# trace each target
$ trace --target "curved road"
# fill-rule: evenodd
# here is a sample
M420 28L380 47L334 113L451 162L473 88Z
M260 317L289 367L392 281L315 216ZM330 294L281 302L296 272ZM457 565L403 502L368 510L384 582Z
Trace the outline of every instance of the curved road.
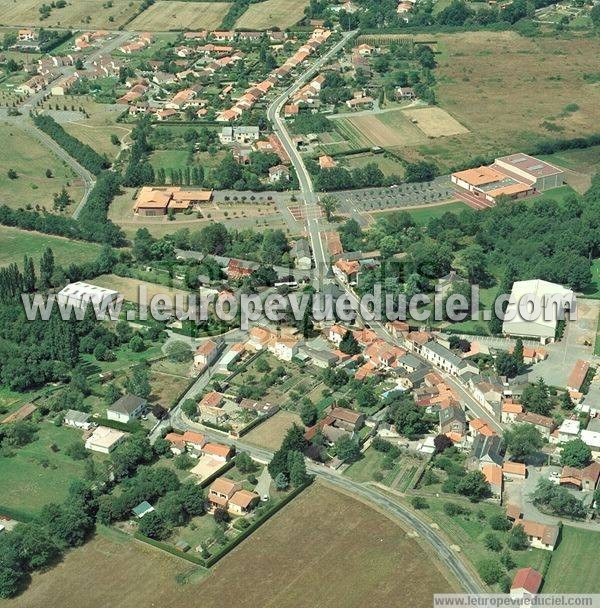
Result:
M475 594L486 592L477 578L467 567L445 539L432 528L416 516L412 511L379 492L374 488L360 484L326 467L307 460L307 469L311 473L333 485L361 498L371 504L384 510L403 522L407 528L414 531L432 546L441 562L445 565L456 578L466 592ZM181 411L182 400L171 412L169 424L181 431L190 430L200 432L213 441L236 446L237 449L245 451L254 459L264 462L269 462L274 455L271 451L246 443L242 440L234 440L228 434L219 432L190 421ZM199 378L199 382L192 389L197 396L198 384L206 386L211 374L207 373Z

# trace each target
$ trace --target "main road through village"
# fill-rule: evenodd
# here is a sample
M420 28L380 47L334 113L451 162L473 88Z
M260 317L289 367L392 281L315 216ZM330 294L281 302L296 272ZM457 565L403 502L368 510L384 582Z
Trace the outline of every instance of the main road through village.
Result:
M467 593L483 593L484 589L477 576L470 570L444 537L422 520L411 510L371 486L358 483L324 466L309 462L307 466L310 473L386 512L401 521L406 527L432 546L441 562L456 578ZM348 31L335 45L319 58L287 89L269 105L267 116L286 151L296 171L307 212L305 218L314 257L317 280L322 280L326 273L329 261L320 231L318 216L310 211L318 205L319 200L304 162L293 143L285 122L281 116L281 110L287 99L297 91L312 77L357 33ZM199 431L212 440L235 445L239 449L246 451L254 458L268 463L274 453L237 439L232 439L226 434L218 432L191 421L182 412L181 405L187 398L197 396L209 382L211 374L210 368L198 380L172 411L169 419L155 429L152 438L156 438L164 427L168 424L182 431L189 430ZM381 323L374 323L369 326L388 341L392 338ZM352 299L356 295L344 285L340 284Z

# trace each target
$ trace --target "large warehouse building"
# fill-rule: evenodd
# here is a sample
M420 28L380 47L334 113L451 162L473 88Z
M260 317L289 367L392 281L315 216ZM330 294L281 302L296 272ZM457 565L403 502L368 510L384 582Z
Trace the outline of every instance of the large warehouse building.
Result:
M521 198L539 192L560 186L564 183L564 171L550 164L523 153L518 153L498 158L490 165L453 173L450 180L459 187L466 202L477 208L489 207L496 203L497 198L502 195L514 198Z
M57 295L57 300L58 304L65 307L69 307L85 310L90 303L99 310L105 309L109 313L109 306L115 306L118 301L122 299L121 294L117 291L100 287L95 285L79 281L66 285Z
M559 320L567 319L570 310L574 310L575 304L575 296L573 291L560 285L541 280L528 280L524 281L517 281L513 285L502 328L503 333L507 335L538 340L543 343L554 342L556 331ZM525 304L529 301L534 300L539 303L539 314L533 318L529 318L529 312L535 310L531 304Z
M179 187L143 187L140 191L134 209L135 213L146 216L157 216L166 215L170 209L174 212L182 212L195 206L208 203L212 200L212 190L196 190L192 189L186 190Z

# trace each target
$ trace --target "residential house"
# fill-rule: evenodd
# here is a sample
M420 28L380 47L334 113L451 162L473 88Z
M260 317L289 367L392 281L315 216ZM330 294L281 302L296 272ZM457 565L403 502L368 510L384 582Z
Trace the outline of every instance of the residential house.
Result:
M197 347L194 356L194 363L195 367L200 368L211 365L215 360L220 352L223 344L214 340L207 340Z
M320 169L331 169L336 167L337 163L331 156L327 155L321 155L318 160Z
M307 239L297 239L292 245L290 252L290 256L294 261L295 267L301 269L310 270L312 266L312 259L310 247Z
M412 100L417 98L416 94L413 88L408 86L402 87L400 86L396 88L395 93L396 100Z
M589 370L590 365L588 361L582 360L577 360L571 373L567 381L567 388L571 391L581 392L580 391Z
M172 432L165 435L164 439L170 443L170 448L171 452L175 455L179 455L183 453L186 449L185 443L183 439L183 435L178 433Z
M284 165L280 164L269 168L268 172L269 178L269 183L275 183L283 181L290 181L290 170Z
M582 469L574 467L564 466L561 472L560 485L567 486L577 490L581 490L595 492L600 478L600 463L595 462Z
M450 406L439 411L439 432L447 435L451 433L460 436L465 435L467 426L466 416L464 410L458 406Z
M521 525L525 532L532 547L547 550L553 551L558 543L559 534L559 530L558 526L540 523L532 520L519 519L515 521L515 525Z
M501 423L515 423L517 415L523 413L523 406L520 404L515 402L511 399L506 399L502 402L501 411Z
M229 501L237 491L242 490L242 484L225 477L219 477L210 485L207 497L211 507L227 509Z
M359 262L355 260L350 260L338 259L333 265L333 271L340 279L348 284L355 283L361 267Z
M365 419L365 415L362 413L340 407L336 407L330 412L329 416L334 420L335 425L345 429L350 432L354 432L360 430L364 425Z
M268 346L274 338L273 334L267 329L257 326L250 329L249 335L248 346L255 350L261 350L268 347Z
M493 464L501 466L504 460L504 443L501 437L494 434L488 436L480 433L474 438L471 455L473 463L478 465L480 469L487 464Z
M219 134L219 139L222 144L233 143L234 141L240 143L250 143L258 140L260 135L260 130L258 126L227 126L222 128Z
M84 430L88 430L92 427L92 423L90 421L91 415L88 413L70 409L65 414L63 422L65 426L67 426Z
M505 478L514 479L525 479L527 476L527 469L525 464L509 461L505 461L502 467L502 471Z
M549 439L551 433L555 427L554 419L531 412L524 412L516 415L515 422L531 424L537 428L545 439Z
M457 376L465 369L470 369L476 372L477 368L471 363L462 359L452 351L436 341L427 341L422 346L420 350L420 355L438 367L450 374Z
M234 259L232 257L229 261L226 272L229 279L235 280L244 278L250 276L254 273L255 269L255 265L251 263L240 260Z
M145 411L147 407L147 400L131 394L126 394L106 409L107 419L124 423L128 423L140 417Z
M260 498L258 494L254 492L241 489L235 492L228 502L228 510L237 515L243 515L251 511L256 505L259 502Z
M375 51L375 48L367 44L361 44L356 48L356 52L361 56L368 56L372 55Z
M235 448L227 445L215 443L206 443L202 449L203 454L211 456L215 460L222 462L228 462L235 453Z
M341 342L348 330L341 326L336 324L334 324L329 328L327 338L338 348Z
M558 439L559 443L561 443L569 441L579 437L580 431L580 421L577 419L565 419L563 421L558 429Z
M210 391L205 394L198 404L198 409L200 416L204 419L212 419L218 424L224 416L222 409L224 398L221 393L214 391Z
M87 449L101 453L108 454L118 446L127 437L127 433L108 427L102 426L98 426L88 438L85 443L86 450Z
M519 569L515 575L510 590L510 595L511 599L520 599L531 598L538 594L542 581L542 575L536 570L530 567Z
M499 378L493 377L482 378L481 376L476 376L470 379L469 384L473 397L479 403L498 419L502 418L502 409L503 387Z
M592 453L592 457L595 459L600 459L600 432L586 429L581 431L580 436L581 440L591 449Z
M273 340L271 342L268 348L274 355L274 356L283 361L289 362L297 355L300 342L298 339L291 337L283 336L281 337L277 337Z
M503 488L503 472L502 467L496 464L486 464L481 467L481 471L484 475L486 480L490 486L493 499L501 500Z
M17 40L22 41L32 41L36 39L36 35L34 30L28 29L20 29L18 32L17 36Z

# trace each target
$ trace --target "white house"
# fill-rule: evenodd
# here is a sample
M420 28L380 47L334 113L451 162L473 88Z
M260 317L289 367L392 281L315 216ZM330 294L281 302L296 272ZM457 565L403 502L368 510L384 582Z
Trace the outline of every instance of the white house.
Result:
M85 446L87 449L101 453L108 454L114 449L123 441L125 440L127 433L108 427L103 426L99 426L86 441Z
M560 426L558 430L558 437L559 443L567 442L578 437L580 432L580 420L565 419Z
M339 325L334 325L329 328L328 337L329 341L336 345L338 348L340 344L347 331L346 329Z
M70 409L66 413L63 421L64 425L74 428L78 428L84 430L88 430L92 427L92 423L90 421L90 414L88 413Z
M212 340L208 340L198 346L194 355L194 365L199 368L211 365L218 355L220 351L220 344Z
M129 394L126 394L119 399L108 408L107 409L107 419L124 423L128 423L135 419L138 419L144 412L147 406L147 401L137 396Z
M292 359L298 352L300 341L294 338L283 337L275 339L268 349L279 359L283 361L290 362Z

